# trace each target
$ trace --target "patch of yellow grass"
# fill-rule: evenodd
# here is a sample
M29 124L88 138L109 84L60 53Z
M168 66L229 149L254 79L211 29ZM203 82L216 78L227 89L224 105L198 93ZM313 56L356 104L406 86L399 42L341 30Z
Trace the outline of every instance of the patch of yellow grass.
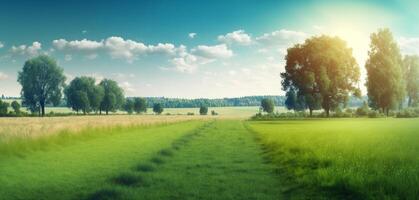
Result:
M48 135L55 134L61 131L70 131L76 133L87 128L91 128L121 126L132 126L143 125L164 124L184 121L196 119L204 119L210 117L200 116L176 116L172 115L170 116L164 115L160 116L150 115L110 115L108 116L103 115L99 116L78 116L56 117L46 117L42 118L34 117L8 118L0 118L0 142L6 142L14 138L34 138Z

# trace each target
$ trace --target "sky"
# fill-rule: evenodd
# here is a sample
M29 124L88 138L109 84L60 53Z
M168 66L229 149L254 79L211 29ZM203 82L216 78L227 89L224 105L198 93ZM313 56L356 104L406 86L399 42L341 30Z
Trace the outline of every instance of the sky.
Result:
M284 60L286 49L313 36L325 34L343 38L352 49L362 73L360 84L364 92L365 72L364 67L368 54L370 34L380 28L390 28L403 54L419 54L419 26L415 25L419 20L419 4L414 1L295 1L220 0L196 1L189 0L111 1L18 1L6 0L0 2L0 94L7 96L19 96L21 87L17 82L17 75L26 60L41 54L46 54L54 58L63 69L68 82L76 76L92 76L99 82L103 78L115 79L124 90L126 96L151 96L185 98L209 98L232 97L255 95L282 95L280 73L284 71Z

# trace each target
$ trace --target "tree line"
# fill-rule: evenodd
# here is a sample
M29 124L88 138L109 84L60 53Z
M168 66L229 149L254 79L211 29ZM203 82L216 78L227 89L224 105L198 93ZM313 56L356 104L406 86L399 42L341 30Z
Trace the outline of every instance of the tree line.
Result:
M346 46L346 42L338 37L332 37L324 35L311 37L301 44L297 44L292 47L287 49L285 72L281 73L282 81L282 87L286 94L285 106L290 110L301 111L309 110L311 117L313 111L323 109L328 117L331 111L346 107L351 96L360 97L361 95L359 87L360 73L360 69L352 54L352 49ZM395 109L401 109L407 98L409 108L410 107L418 106L419 100L419 57L415 55L406 55L403 59L400 50L389 29L380 29L376 33L372 33L370 37L371 41L368 55L369 57L365 64L367 75L366 85L368 98L368 106L374 110L379 111L388 115L390 110Z

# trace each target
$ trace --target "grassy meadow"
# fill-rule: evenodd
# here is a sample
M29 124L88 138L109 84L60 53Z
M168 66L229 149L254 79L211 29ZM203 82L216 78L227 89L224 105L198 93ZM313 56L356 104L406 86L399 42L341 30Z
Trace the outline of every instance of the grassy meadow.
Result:
M257 111L257 107L239 107L235 108L218 108L218 116L159 115L129 115L87 116L0 118L0 199L415 199L419 194L417 187L419 183L419 119L382 118L312 119L293 119L270 121L250 121L245 119ZM198 109L167 109L168 112L191 112Z
M248 122L248 128L255 132L264 149L266 158L277 166L277 172L287 186L283 188L289 196L309 197L314 198L325 197L341 199L416 199L419 195L419 190L417 186L419 182L419 119L395 119L391 118L379 119L363 119L332 119L310 120L289 120L270 122Z

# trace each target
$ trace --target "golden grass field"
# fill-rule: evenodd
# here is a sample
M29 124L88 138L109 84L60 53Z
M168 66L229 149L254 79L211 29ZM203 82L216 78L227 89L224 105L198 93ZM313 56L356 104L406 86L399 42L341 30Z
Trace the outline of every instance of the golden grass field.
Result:
M87 128L92 128L120 126L129 126L161 124L171 123L196 119L208 118L211 116L191 116L163 115L159 116L155 115L102 115L100 116L97 115L93 116L77 116L55 117L46 117L42 118L38 117L22 117L0 118L0 142L6 142L11 139L16 138L35 138L40 136L44 136L57 133L63 131L70 131L76 133Z

